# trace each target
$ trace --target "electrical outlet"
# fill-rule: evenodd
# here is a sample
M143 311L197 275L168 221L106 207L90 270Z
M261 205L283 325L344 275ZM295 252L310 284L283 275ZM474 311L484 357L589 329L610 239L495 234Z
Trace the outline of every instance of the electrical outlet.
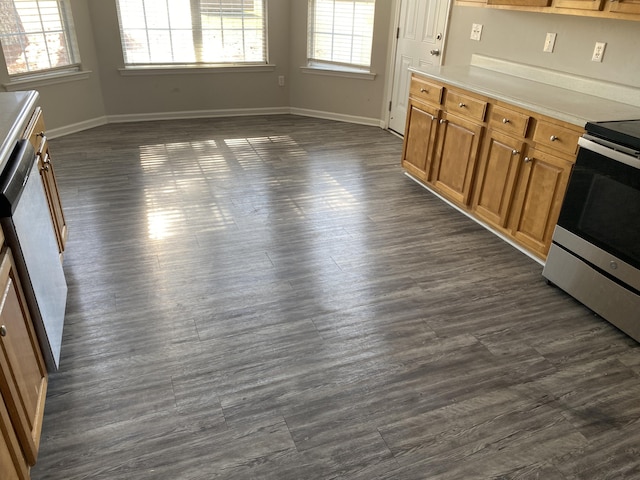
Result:
M556 38L556 33L547 33L544 45L543 51L548 53L552 53L554 49Z
M282 87L283 86L285 85L285 76L283 75L279 75L278 78L278 85Z
M482 24L474 24L476 23L472 24L472 28L470 38L471 40L480 41L481 39L482 32L483 26Z
M606 42L596 42L592 56L592 61L597 62L602 62L603 57L606 46Z

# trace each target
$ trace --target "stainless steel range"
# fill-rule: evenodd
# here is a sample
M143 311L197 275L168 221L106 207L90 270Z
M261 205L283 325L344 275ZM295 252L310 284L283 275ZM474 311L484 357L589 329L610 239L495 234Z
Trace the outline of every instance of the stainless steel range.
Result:
M640 341L640 120L586 123L586 135L579 139L579 151L553 237L553 241L543 272L543 276L636 340Z

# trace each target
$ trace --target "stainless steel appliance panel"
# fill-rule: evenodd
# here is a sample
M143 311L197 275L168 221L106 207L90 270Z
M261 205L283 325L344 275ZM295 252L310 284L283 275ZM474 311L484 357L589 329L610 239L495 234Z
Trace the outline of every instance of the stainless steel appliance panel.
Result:
M33 322L48 369L52 371L58 369L66 304L67 286L61 262L44 189L39 173L37 162L32 148L23 147L16 149L22 158L12 160L19 165L14 168L16 174L3 178L2 193L3 217L1 221L8 246L12 249Z

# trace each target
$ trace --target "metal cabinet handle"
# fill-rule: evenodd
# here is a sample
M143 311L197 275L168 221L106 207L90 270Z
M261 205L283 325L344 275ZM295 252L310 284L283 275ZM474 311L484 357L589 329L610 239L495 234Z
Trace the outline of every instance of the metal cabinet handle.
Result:
M0 336L5 337L7 334L7 329L5 325L1 325L0 328Z
M521 153L520 152L520 151L516 149L513 149L512 151L512 155L515 156Z
M532 159L531 158L527 156L527 157L524 158L524 162L526 163L530 163Z
M42 171L49 171L51 163L50 158L48 155L44 158L43 162L43 166L41 168Z
M554 135L552 135L549 140L552 142L556 142L554 141L558 140L558 137Z
M420 91L422 93L428 93L428 90L424 88L421 88Z
M507 124L510 123L510 120L506 118L503 118L502 121L503 124Z
M441 124L445 124L446 122L446 120L444 119L442 119L438 122Z
M460 109L461 108L465 108L466 106L466 104L461 102L459 104Z

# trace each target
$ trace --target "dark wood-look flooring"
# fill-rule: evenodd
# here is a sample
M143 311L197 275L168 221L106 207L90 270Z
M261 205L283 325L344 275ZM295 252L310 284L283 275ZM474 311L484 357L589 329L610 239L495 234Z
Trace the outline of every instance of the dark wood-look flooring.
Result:
M292 116L274 116L109 125L50 141L70 233L65 261L69 293L60 371L50 378L39 461L32 471L33 480L127 479L292 479L640 479L640 350L637 344L558 289L543 283L541 266L454 210L405 176L400 168L401 140L377 128Z

